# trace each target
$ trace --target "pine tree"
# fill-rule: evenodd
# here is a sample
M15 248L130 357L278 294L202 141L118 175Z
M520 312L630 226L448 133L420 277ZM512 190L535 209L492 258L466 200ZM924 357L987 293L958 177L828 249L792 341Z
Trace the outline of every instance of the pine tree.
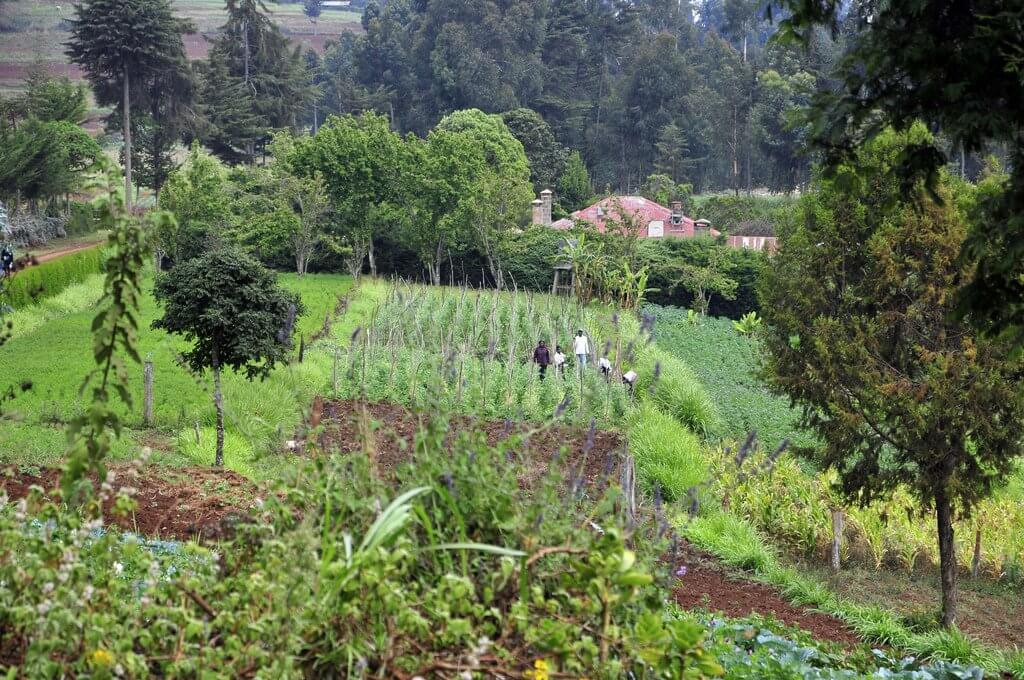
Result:
M121 105L124 141L125 190L127 205L131 205L132 169L132 96L139 92L142 81L148 76L181 63L186 58L181 34L195 30L192 24L173 15L169 0L85 0L75 6L75 18L71 22L71 37L66 46L71 61L82 66L95 92L98 103L102 105Z
M211 49L206 70L216 81L231 88L234 93L244 95L233 102L226 102L223 93L204 88L204 109L220 114L209 124L220 133L211 147L226 160L237 160L235 149L242 149L244 159L251 163L255 158L256 146L269 140L271 129L295 129L316 93L299 46L293 46L271 19L262 0L227 0L228 20ZM234 86L235 80L241 83L241 89ZM210 140L203 138L204 143L210 144Z

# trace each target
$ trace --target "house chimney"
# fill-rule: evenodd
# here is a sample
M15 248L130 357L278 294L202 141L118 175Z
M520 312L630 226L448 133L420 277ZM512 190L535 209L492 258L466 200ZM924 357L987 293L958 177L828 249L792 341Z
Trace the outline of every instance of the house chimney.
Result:
M543 207L543 216L544 220L543 224L547 225L551 225L552 221L552 206L553 192L549 189L545 189L540 194Z
M544 207L543 202L539 199L532 200L532 223L536 225L544 225L544 213L543 215Z
M681 215L683 211L682 206L682 201L671 201L671 210L673 214L679 214Z

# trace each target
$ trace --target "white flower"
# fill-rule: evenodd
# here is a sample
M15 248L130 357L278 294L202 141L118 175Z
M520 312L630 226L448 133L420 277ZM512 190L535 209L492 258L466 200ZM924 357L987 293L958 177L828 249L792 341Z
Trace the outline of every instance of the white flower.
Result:
M50 601L45 601L38 604L36 608L38 613L43 616L50 610L51 606Z
M82 596L87 601L91 599L94 593L94 589L92 585L88 585L83 589Z
M44 594L50 594L54 589L54 585L52 582L48 582L44 584L42 589Z
M114 562L113 565L113 569L114 567L115 574L120 575L123 573L124 569L123 565L119 562Z

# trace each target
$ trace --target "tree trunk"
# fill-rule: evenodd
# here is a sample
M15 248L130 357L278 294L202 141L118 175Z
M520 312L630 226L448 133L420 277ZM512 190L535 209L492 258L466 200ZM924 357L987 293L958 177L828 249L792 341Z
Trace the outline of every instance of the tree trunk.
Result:
M831 548L830 563L831 568L835 573L841 569L840 554L842 537L843 533L844 515L841 509L836 508L832 510L832 522L833 536Z
M215 467L223 467L224 436L223 401L221 389L220 368L218 354L215 346L212 352L212 366L214 381L214 398L216 410L216 438Z
M377 269L375 257L373 237L369 237L367 253L371 277L376 278L377 274Z
M936 487L935 494L936 513L939 544L942 599L942 625L948 629L956 623L958 602L955 546L951 504L946 483L942 482Z
M125 174L125 207L130 210L132 206L132 198L131 194L132 186L132 145L131 126L130 103L130 90L129 73L126 67L123 73L123 99L122 103L123 111L124 164Z

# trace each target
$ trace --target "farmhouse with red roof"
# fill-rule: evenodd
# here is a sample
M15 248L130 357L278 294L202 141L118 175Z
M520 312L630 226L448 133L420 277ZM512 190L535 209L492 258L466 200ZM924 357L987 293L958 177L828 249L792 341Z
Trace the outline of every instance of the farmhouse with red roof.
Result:
M706 220L695 220L683 214L682 202L673 202L670 209L642 196L613 196L607 197L571 214L571 218L565 218L551 222L552 191L545 189L533 203L533 223L561 230L571 229L578 222L586 222L602 233L628 218L633 220L638 229L638 238L662 238L667 237L690 238L704 235L719 236L720 232L712 228ZM771 237L747 237L731 236L726 239L729 246L759 250L775 250L775 239Z

